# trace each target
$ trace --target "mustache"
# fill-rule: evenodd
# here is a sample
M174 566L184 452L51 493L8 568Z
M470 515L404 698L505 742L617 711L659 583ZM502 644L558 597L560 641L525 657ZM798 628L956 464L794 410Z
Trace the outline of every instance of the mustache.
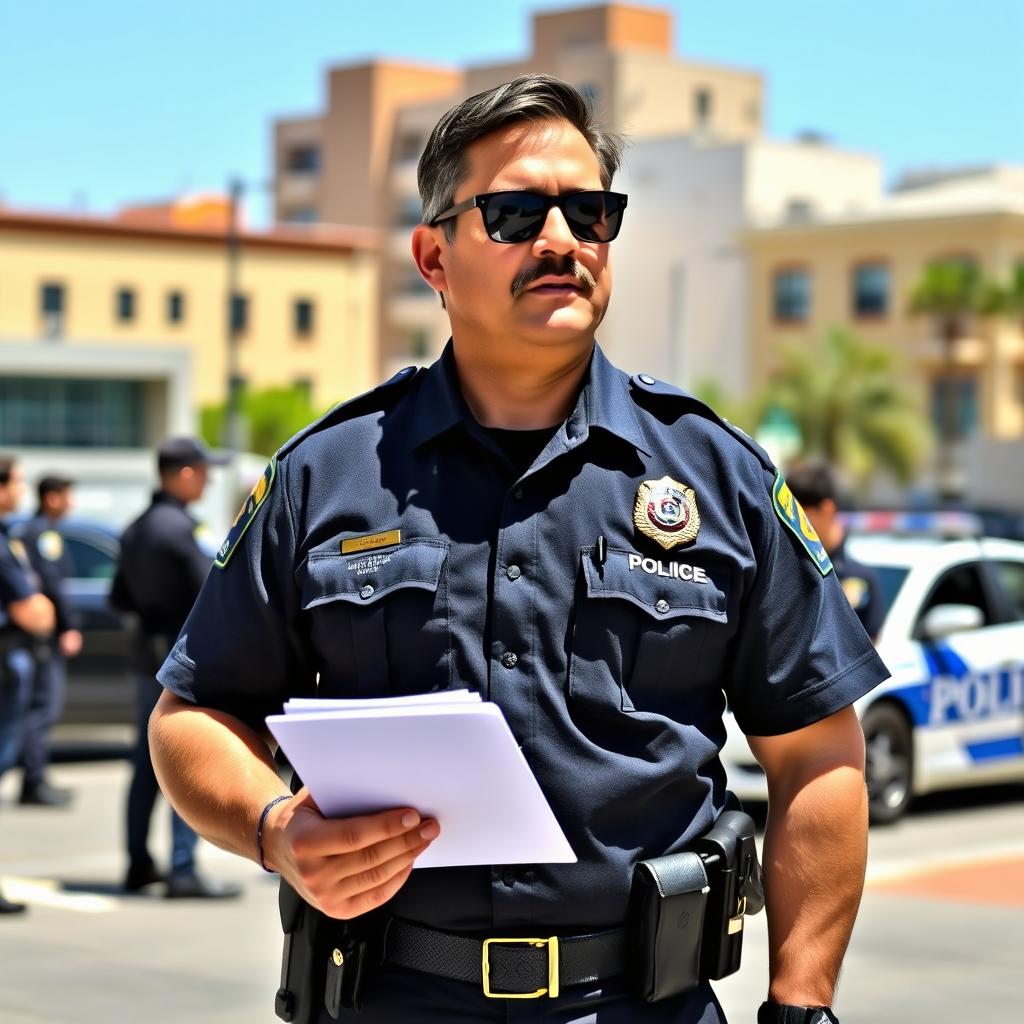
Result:
M545 276L572 276L587 294L593 291L598 284L590 271L570 256L561 258L549 257L544 259L536 265L525 268L518 273L512 282L511 292L514 299L532 283Z

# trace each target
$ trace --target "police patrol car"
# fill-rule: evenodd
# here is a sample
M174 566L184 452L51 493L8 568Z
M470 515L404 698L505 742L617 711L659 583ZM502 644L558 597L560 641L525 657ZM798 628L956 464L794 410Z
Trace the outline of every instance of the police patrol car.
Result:
M885 525L876 520L852 520L846 546L849 556L874 568L879 574L888 610L877 642L879 652L893 676L855 704L865 733L867 776L871 821L877 823L893 822L903 814L914 795L959 786L1024 780L1024 543L983 537L948 540L937 537L855 533L858 528ZM766 800L766 780L730 715L727 742L722 754L731 789L743 800ZM905 525L893 519L889 528Z

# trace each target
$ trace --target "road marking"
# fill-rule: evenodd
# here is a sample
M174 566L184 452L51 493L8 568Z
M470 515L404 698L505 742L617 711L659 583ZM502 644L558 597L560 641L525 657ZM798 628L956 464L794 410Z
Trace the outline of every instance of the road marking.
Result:
M29 904L90 914L113 912L118 906L118 900L106 895L64 891L57 880L52 879L4 877L4 894L12 900Z

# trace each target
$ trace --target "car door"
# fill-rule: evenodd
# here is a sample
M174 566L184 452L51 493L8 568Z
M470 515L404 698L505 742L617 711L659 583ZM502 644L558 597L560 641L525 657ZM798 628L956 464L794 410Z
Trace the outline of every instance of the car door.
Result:
M950 566L940 574L921 607L914 629L929 674L927 720L918 724L916 752L923 790L964 782L993 782L1014 777L1021 769L1020 677L1024 622L1007 621L1003 601L988 566L980 559ZM957 606L977 609L977 627L958 629L941 636L928 635L929 613L942 606Z
M66 583L66 593L80 620L83 642L82 653L68 663L68 696L62 722L133 722L134 693L130 674L130 653L131 635L120 614L109 606L109 593L116 566L118 546L114 538L70 523L63 531L68 552L74 567L74 575Z

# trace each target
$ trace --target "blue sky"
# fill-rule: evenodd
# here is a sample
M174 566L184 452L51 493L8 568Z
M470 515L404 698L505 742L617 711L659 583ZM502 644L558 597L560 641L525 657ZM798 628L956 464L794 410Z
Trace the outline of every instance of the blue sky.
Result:
M318 111L326 66L380 55L448 65L522 57L528 50L530 12L575 5L563 2L407 2L182 0L161 6L110 0L22 3L0 0L0 200L10 206L107 212L124 203L164 197L187 190L221 189L232 172L257 182L270 176L270 120L275 116ZM880 155L890 178L909 166L1024 161L1024 4L1016 0L695 0L665 4L675 12L676 49L684 57L759 69L767 79L767 131L786 138L803 129L817 129L842 146Z

